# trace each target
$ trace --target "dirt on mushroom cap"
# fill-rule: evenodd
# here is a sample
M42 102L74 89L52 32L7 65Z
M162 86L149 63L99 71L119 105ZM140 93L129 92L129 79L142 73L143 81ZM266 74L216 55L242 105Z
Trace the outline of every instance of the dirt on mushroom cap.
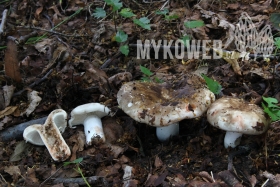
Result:
M211 105L207 112L207 118L209 123L216 127L226 131L239 132L245 134L249 134L253 135L261 134L267 130L269 125L269 119L260 107L254 104L249 103L243 100L238 98L229 97L225 97L217 100Z
M204 80L195 74L185 75L185 78L179 82L171 84L169 83L162 83L162 84L150 82L129 82L123 85L119 91L117 96L118 102L123 111L138 122L145 123L156 127L169 125L187 118L193 118L201 116L215 99L214 93L207 89Z

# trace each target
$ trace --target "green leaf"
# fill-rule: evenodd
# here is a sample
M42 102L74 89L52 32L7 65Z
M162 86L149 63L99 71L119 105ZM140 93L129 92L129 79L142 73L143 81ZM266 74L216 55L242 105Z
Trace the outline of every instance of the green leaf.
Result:
M274 37L274 44L276 45L277 49L280 49L280 37L276 37L275 39Z
M221 92L222 88L222 86L216 81L210 78L203 74L201 76L203 77L206 82L207 85L210 91L211 91L215 94L219 94Z
M120 43L123 42L127 41L128 36L124 31L120 30L116 33L115 40Z
M127 56L129 52L129 48L128 45L124 45L120 47L120 49L121 53L125 55L126 56Z
M149 69L145 67L140 65L140 69L143 74L147 76L151 76L153 74Z
M134 12L133 14L131 10L132 9L127 8L123 8L120 12L120 15L124 17L129 18L135 16Z
M149 22L150 24L150 20L146 17L143 17L139 19L133 19L133 22L138 25L145 29L150 30L151 30L150 26Z
M146 82L151 82L151 79L148 77L141 77L141 81Z
M262 102L262 106L264 110L264 112L268 114L270 117L272 121L276 121L280 120L280 107L277 105L278 101L276 98L268 97L263 97L264 102Z
M165 15L165 19L168 21L174 20L178 18L179 18L179 16L175 14L173 15Z
M185 46L188 46L189 45L190 37L191 36L186 35L184 36L182 37L184 38L181 38L182 41Z
M64 162L63 165L66 166L72 164L77 164L82 162L83 160L83 158L81 157L77 159L69 162Z
M113 7L113 11L119 10L122 6L122 2L119 2L119 0L105 0L105 2L109 5Z
M154 12L158 15L165 15L169 13L169 11L166 7L164 10L157 10Z
M201 20L194 20L196 21L192 21L184 22L184 26L191 29L194 28L201 27L205 25L203 21Z
M100 8L97 8L93 11L95 12L91 15L98 19L99 18L104 18L106 15L106 11L104 9Z
M277 105L275 105L279 102L278 101L276 98L268 97L263 97L263 100L268 104L267 107L270 108L280 109L280 107Z
M275 28L280 29L280 13L272 13L270 16L270 21Z
M272 110L268 107L262 102L262 106L264 110L264 112L268 114L272 121L276 121L280 120L280 116L279 112L276 112Z
M157 77L155 77L155 82L158 83L162 83L165 82Z

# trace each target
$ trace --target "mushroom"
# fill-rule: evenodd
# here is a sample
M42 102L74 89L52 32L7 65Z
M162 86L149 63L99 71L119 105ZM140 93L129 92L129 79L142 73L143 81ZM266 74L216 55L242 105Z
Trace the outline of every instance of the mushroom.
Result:
M190 74L186 75L184 79L176 83L172 84L165 83L143 82L134 81L123 84L117 95L117 100L120 108L133 119L141 123L145 123L152 126L157 127L156 131L157 137L161 142L165 142L172 136L178 135L179 131L179 126L178 122L184 119L196 118L202 115L208 108L215 99L214 94L208 89L207 89L204 81L199 75Z
M254 104L250 104L250 103L238 98L228 97L224 97L219 99L212 103L207 112L207 119L210 124L218 128L227 131L224 140L224 144L225 148L231 147L233 148L239 145L242 135L242 134L257 135L264 133L268 128L270 123L269 119L262 109L258 106Z
M109 108L104 105L97 103L89 103L87 104L81 105L73 109L71 113L71 118L69 121L69 125L72 129L76 125L83 124L84 126L84 130L87 144L90 145L93 143L97 144L98 143L105 143L106 140L105 137L101 120L101 118L109 114L110 110Z
M70 148L68 146L62 136L61 133L63 133L67 125L67 114L64 110L60 109L56 109L49 114L44 124L43 125L39 124L36 124L29 126L24 130L23 134L23 138L28 142L32 143L32 144L41 146L45 145L49 152L52 158L56 161L63 161L67 159L71 154Z

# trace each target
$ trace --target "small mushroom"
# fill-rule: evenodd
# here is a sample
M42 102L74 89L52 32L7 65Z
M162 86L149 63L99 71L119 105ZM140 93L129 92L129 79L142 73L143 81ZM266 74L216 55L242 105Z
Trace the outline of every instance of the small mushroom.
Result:
M208 108L215 99L214 95L210 90L206 88L204 80L200 77L192 74L193 75L185 75L186 78L179 82L174 84L146 82L128 82L121 87L117 95L117 100L121 109L133 119L141 123L145 123L152 126L157 127L156 133L158 138L161 142L167 141L170 137L179 134L179 126L178 122L184 119L196 118L202 115Z
M207 112L207 119L210 124L218 128L227 131L224 140L224 144L225 148L231 147L233 148L239 145L242 135L242 134L257 135L264 133L268 128L270 123L269 119L262 109L258 106L254 104L251 104L243 100L238 98L228 97L224 97L219 99L212 103Z
M32 144L41 146L45 145L49 152L52 158L56 161L63 161L67 159L71 154L70 148L68 146L62 136L61 133L63 133L67 125L67 114L64 110L60 109L56 109L50 113L45 122L43 125L39 124L35 124L27 127L24 131L23 134L23 138L28 142L32 143Z
M90 145L93 143L97 144L98 143L105 143L106 140L105 137L101 120L101 118L109 114L110 110L109 108L104 105L97 103L90 103L82 105L81 105L73 109L71 113L71 118L69 121L69 125L72 129L76 125L84 124L84 130L87 144Z

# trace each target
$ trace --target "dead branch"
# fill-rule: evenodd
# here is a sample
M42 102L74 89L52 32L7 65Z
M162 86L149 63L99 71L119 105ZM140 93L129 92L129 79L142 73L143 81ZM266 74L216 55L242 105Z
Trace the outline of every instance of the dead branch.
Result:
M45 117L37 119L22 123L12 127L6 129L0 132L0 140L4 142L13 141L11 140L18 139L16 140L22 139L23 132L25 128L31 125L36 124L42 124L46 121L47 117Z
M71 183L75 183L79 185L86 185L86 184L83 178L57 178L52 182L55 184L62 183L67 184ZM96 176L92 176L85 179L87 180L89 184L95 184L99 181L97 180L104 177Z

